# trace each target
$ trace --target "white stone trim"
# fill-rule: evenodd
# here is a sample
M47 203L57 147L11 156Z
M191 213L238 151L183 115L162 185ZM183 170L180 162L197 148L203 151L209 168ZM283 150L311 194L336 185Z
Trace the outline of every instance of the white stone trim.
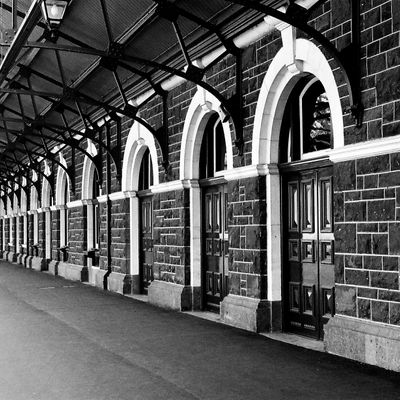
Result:
M372 140L365 142L347 145L341 148L332 150L329 156L330 160L335 163L376 156L383 155L400 152L400 135L389 137Z
M189 189L190 185L187 180L176 180L174 181L173 181L162 183L158 185L154 185L150 187L150 191L153 193L163 193L178 190Z
M311 42L305 39L297 39L295 42L297 69L294 74L287 66L287 51L281 48L271 63L264 78L257 104L254 121L252 159L252 164L264 164L277 163L279 154L279 140L282 119L286 103L292 89L302 73L311 73L320 80L326 91L330 103L334 148L340 148L344 146L343 129L343 115L337 85L332 71L328 62L319 48Z
M68 209L72 208L76 208L81 207L84 205L82 200L74 200L76 201L71 201L66 204L66 205Z
M159 179L158 161L156 143L154 137L149 130L137 122L134 122L129 133L125 148L122 171L122 190L123 192L131 190L138 190L139 173L143 155L147 148L149 149L153 168L153 177L154 185L158 185Z
M99 203L106 203L108 199L109 196L107 195L102 195L97 198L97 199Z
M120 191L118 192L114 192L110 194L109 195L109 199L112 201L120 200L125 199L130 197L130 196L129 192L125 191Z
M181 144L180 163L180 180L191 179L199 179L199 170L200 150L205 127L209 119L213 113L220 113L220 109L221 103L217 98L199 86L198 89L191 102L186 116L184 124ZM229 121L222 124L226 144L227 166L228 170L233 168L233 152L232 148L233 136L230 130L230 124Z
M65 204L64 193L66 184L68 188L70 188L70 184L68 175L67 174L64 169L60 166L58 166L56 182L56 188L55 203L56 205ZM59 154L60 159L60 163L66 168L67 168L67 164L61 152ZM69 198L69 192L68 190L68 200Z

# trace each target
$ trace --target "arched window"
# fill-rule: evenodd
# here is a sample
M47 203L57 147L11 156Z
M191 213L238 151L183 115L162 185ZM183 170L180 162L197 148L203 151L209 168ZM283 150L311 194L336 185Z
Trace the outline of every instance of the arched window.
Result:
M320 81L311 75L308 75L300 80L296 85L290 95L284 112L282 124L282 136L280 152L280 163L296 161L316 156L325 150L331 149L333 144L330 107L325 90Z
M218 176L218 174L227 169L227 160L225 139L221 121L216 113L211 116L211 117L207 123L202 141L200 156L200 178L209 178Z
M149 189L149 187L153 185L153 171L151 158L149 149L147 148L143 156L139 174L139 190L145 190Z

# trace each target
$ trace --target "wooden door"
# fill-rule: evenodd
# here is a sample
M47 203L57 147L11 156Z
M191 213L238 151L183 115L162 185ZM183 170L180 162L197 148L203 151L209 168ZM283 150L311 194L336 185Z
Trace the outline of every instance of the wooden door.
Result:
M283 176L284 221L283 250L284 320L286 330L295 331L321 339L323 335L323 326L334 313L334 247L332 201L332 174L330 166L306 171L291 172Z
M228 271L227 254L228 256L228 240L227 217L226 212L227 208L228 196L226 190L226 185L217 185L204 188L203 193L203 251L202 261L203 265L203 280L205 308L214 311L219 311L220 302L227 293Z
M152 203L152 197L150 196L140 198L140 238L140 271L141 287L142 293L147 294L148 292L148 287L153 279L153 231L152 214L153 210Z

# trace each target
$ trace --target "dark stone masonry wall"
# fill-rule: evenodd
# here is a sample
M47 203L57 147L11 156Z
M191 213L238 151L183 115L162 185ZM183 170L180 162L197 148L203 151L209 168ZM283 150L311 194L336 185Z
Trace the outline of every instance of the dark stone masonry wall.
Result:
M45 234L46 236L45 229L45 212L40 212L42 213L38 213L38 256L42 258L45 258L46 254L45 253Z
M29 221L28 226L28 253L29 255L33 255L34 252L32 247L30 247L37 243L34 243L34 216L33 214L29 214L28 217Z
M267 282L266 216L265 185L265 177L256 177L230 182L228 184L229 201L228 212L229 256L229 283L230 293L232 294L256 298L263 298L266 296Z
M59 260L60 254L59 255L60 241L60 211L58 210L54 210L56 211L51 211L52 216L51 218L52 224L51 230L52 228L52 259L55 260Z
M400 325L400 298L399 275L400 241L400 154L393 154L341 163L334 167L335 197L335 239L336 255L335 259L336 291L336 313L381 322Z
M111 209L112 213L111 236L111 243L112 271L120 273L129 274L130 260L130 198L113 201Z
M8 249L9 237L10 233L10 219L8 218L7 217L4 221L5 239L5 246L6 250Z
M87 249L86 248L86 206L80 206L69 209L69 226L68 235L69 251L68 262L72 264L84 265L85 260L84 253Z
M189 190L177 190L165 193L157 194L153 195L153 221L154 265L153 267L155 279L186 285L190 284L190 249L189 245L190 235Z

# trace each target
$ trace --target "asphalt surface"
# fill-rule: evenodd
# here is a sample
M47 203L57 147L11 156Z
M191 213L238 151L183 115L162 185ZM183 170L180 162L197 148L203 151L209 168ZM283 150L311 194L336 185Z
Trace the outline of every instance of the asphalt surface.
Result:
M330 355L301 348L182 313L166 311L132 299L102 291L92 287L0 261L0 400L80 400L171 399L175 400L216 399L400 399L400 374L366 366Z

